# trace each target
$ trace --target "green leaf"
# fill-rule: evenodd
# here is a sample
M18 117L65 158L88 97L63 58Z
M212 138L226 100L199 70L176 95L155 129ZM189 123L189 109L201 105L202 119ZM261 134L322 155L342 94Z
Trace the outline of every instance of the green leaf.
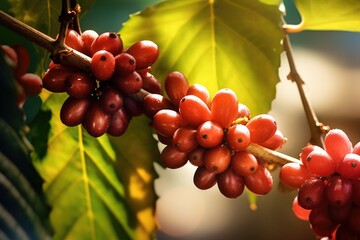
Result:
M355 31L360 31L360 1L356 0L319 0L315 1L311 0L295 0L295 3L302 18L302 22L297 28L298 31L303 30L332 30Z
M275 85L279 81L278 72L282 47L280 43L283 35L280 25L281 13L277 6L264 4L253 0L245 0L241 1L233 0L216 1L194 0L173 0L164 2L148 8L140 13L133 15L124 25L120 32L125 44L129 46L140 40L146 39L154 41L159 46L160 52L159 60L153 66L153 74L162 82L170 71L178 70L185 74L191 84L198 83L207 87L212 95L219 89L228 87L236 92L240 101L249 107L253 115L269 111L271 103L275 95Z
M10 10L18 20L22 21L40 31L54 38L55 38L59 31L60 25L58 19L61 12L62 0L55 1L37 0L30 1L28 0L8 0L12 6ZM89 8L93 1L94 0L83 0L78 2L81 6L82 15Z
M156 153L152 148L155 143L145 126L151 130L143 121L133 119L134 125L130 124L130 129L128 134L119 138L110 138L105 135L99 138L95 138L86 133L81 126L69 128L62 124L59 118L60 107L66 98L65 94L50 94L46 96L46 91L43 95L44 99L44 108L52 110L52 117L50 124L49 140L46 155L42 158L36 158L35 163L41 175L45 180L44 189L49 203L53 209L51 213L51 221L55 229L54 239L147 239L138 237L141 228L147 229L146 235L148 239L154 230L153 208L155 204L155 195L152 188L155 175L152 164ZM140 223L138 218L145 214L148 222ZM150 228L145 224L151 224Z
M141 240L151 239L155 229L154 210L157 197L154 190L154 181L157 176L152 162L160 160L160 156L157 144L152 135L153 131L149 125L149 120L144 116L140 117L132 118L129 128L123 136L114 138L112 136L111 141L117 154L121 158L115 163L117 172L125 187L126 197L127 202L136 214L137 225L136 228L136 239L143 239Z

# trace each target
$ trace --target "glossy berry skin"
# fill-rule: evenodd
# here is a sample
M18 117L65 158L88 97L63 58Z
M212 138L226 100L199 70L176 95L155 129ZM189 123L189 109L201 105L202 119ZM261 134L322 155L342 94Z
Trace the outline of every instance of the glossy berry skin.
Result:
M187 89L186 95L194 95L198 97L209 107L210 107L210 94L206 87L200 84L194 84L190 86L189 85L188 91Z
M252 118L246 125L248 128L250 132L251 142L258 143L264 142L274 135L277 129L277 126L276 121L271 115L265 114L261 114Z
M25 73L18 78L18 81L23 88L25 92L26 95L31 96L35 96L40 94L42 90L42 80L38 75L31 73Z
M268 193L272 189L273 183L273 179L270 172L264 166L260 165L259 164L258 169L255 173L254 173L244 176L245 182L246 187L251 191L256 194L260 195L264 195Z
M297 196L296 196L293 201L292 206L292 210L295 215L296 216L300 219L306 221L308 221L311 210L305 209L300 206L297 199Z
M215 93L211 105L211 120L217 122L222 128L226 128L230 127L231 123L236 119L238 112L238 102L236 94L230 89L225 88L227 89L222 89Z
M208 170L206 167L202 166L197 168L194 175L193 180L195 186L200 189L203 190L209 189L215 185L217 180L216 174Z
M96 31L92 30L86 30L82 32L81 37L82 40L84 45L83 50L85 52L82 52L88 56L91 56L91 46L93 42L97 39L99 35Z
M224 132L220 125L215 122L211 121L207 121L203 123L198 127L196 135L197 141L202 147L209 148L215 147L221 144L223 140L224 136Z
M179 112L186 122L192 126L197 128L199 125L211 119L211 113L208 107L201 99L196 96L192 95L187 95L180 100L179 107Z
M91 136L95 137L99 137L106 133L110 125L111 119L111 115L105 112L98 102L94 102L89 108L86 114L84 119L83 124L84 127Z
M236 173L239 175L243 176L247 176L248 175L256 172L258 168L258 162L255 156L249 152L245 150L243 151L239 151L235 152L233 156L231 158L231 167L234 171Z
M69 29L66 35L65 42L66 45L80 52L84 52L84 43L79 33L72 29Z
M157 60L159 53L158 47L154 42L147 40L143 40L134 44L127 49L126 52L127 53L133 56L136 60L136 69L140 69L145 68L150 66Z
M345 155L352 152L352 144L347 135L342 130L338 129L331 129L326 135L324 139L324 148L326 152L330 155L335 162L337 166L341 160L345 157Z
M115 59L113 55L109 52L105 50L100 50L93 54L91 61L91 71L97 80L102 81L106 81L110 79L113 75L115 70Z
M129 122L129 118L124 108L120 108L119 110L112 115L109 127L108 126L107 133L110 135L115 136L119 136L123 135L126 131L128 127Z
M163 96L159 94L148 94L144 99L143 103L144 107L144 113L150 118L151 118L159 111L163 109L174 109L173 105L172 104L168 99Z
M123 49L123 43L121 37L117 33L113 32L104 32L98 36L92 44L91 47L91 54L92 56L97 52L101 50L105 50L109 52L114 56L115 56L121 53Z
M276 150L282 147L285 142L285 139L283 135L280 130L277 129L275 133L275 134L265 141L258 144L264 147L272 150Z
M180 127L174 132L172 140L173 145L179 150L179 151L188 153L194 150L198 147L198 143L196 140L196 130L191 128L185 127Z
M312 176L312 175L306 167L305 165L296 163L288 163L281 167L279 178L280 177L281 182L290 187L296 188L300 188L301 185L308 179Z
M66 80L66 91L71 97L78 98L82 98L89 97L94 90L96 86L96 82L88 73L82 72L75 72L75 73L68 76Z
M360 178L360 156L356 154L352 153L348 153L350 154L346 154L342 160L339 163L337 167L337 171L340 175L350 179L355 179Z
M164 109L159 111L154 115L153 122L153 126L156 131L160 134L164 136L168 136L169 137L173 135L176 130L180 127L185 126L184 121L180 114L173 110L168 109Z
M165 90L170 100L174 105L175 107L179 106L180 101L186 94L189 87L188 82L186 78L182 73L177 71L172 71L174 72L169 73L166 78L165 81Z
M111 114L116 113L122 106L123 108L123 96L121 92L120 92L116 89L112 87L108 86L109 87L105 87L101 90L101 94L99 98L99 103L102 107L105 112Z
M333 174L335 172L336 168L336 164L335 162L329 154L324 150L320 148L313 151L309 154L306 160L306 165L310 172L317 175L322 176L329 176Z
M298 201L301 207L305 208L306 209L312 209L321 204L322 202L325 198L325 191L326 187L325 183L321 180L316 178L312 178L307 180L303 183L299 189L298 194Z
M175 146L167 145L163 150L161 154L161 159L164 165L169 168L174 169L179 168L183 166L187 163L188 159L187 158L187 153L178 151Z
M16 53L17 59L16 64L14 69L14 73L17 78L27 73L31 62L30 55L27 49L23 45L17 44L16 45L12 45L11 47Z
M333 176L328 182L326 188L326 192L327 198L329 205L336 207L341 207L349 203L350 203L352 194L352 185L351 180L348 179L342 176Z
M212 148L206 150L204 157L204 162L207 169L212 172L216 174L224 172L229 167L231 159L231 153L228 147L224 145L219 145L219 146Z
M155 77L155 76L150 73L142 74L141 74L137 71L141 76L143 80L143 86L142 88L147 91L151 93L157 94L161 94L162 92L162 88L160 83Z
M60 66L56 66L56 67L48 69L45 73L42 79L43 83L43 88L44 88L52 92L65 92L66 90L66 80L70 75L74 73L74 71Z
M225 197L232 198L236 198L240 196L243 193L245 185L244 179L233 171L230 167L224 173L218 174L217 179L217 184L220 191Z
M250 132L247 127L241 124L235 124L228 129L227 134L227 142L231 150L232 149L238 151L244 150L245 149L249 146L250 142Z
M188 158L189 162L195 166L204 166L204 156L206 149L201 147L199 147L189 153L188 156Z
M137 72L133 72L131 73L123 76L121 75L115 77L114 80L115 85L124 93L127 94L132 94L136 93L140 91L143 85L143 82L141 77Z
M89 98L78 99L70 97L68 97L63 104L60 111L60 118L63 124L70 127L78 125L82 123L85 116L91 104L91 99Z
M115 74L124 75L125 75L129 74L135 71L136 66L136 62L135 58L131 55L127 53L121 53L115 56Z

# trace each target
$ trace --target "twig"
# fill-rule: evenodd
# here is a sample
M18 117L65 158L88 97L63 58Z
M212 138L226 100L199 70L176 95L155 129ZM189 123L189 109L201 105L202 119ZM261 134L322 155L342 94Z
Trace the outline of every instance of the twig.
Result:
M300 76L296 68L292 52L290 40L288 35L286 35L283 42L284 49L287 57L290 69L290 72L287 78L292 81L296 83L301 99L307 119L310 130L310 134L311 134L310 138L309 143L314 145L323 146L323 140L322 135L330 130L329 126L327 126L320 122L319 121L312 107L309 102L304 89L304 85L305 83Z
M285 165L287 163L292 162L296 163L301 164L301 161L297 159L281 153L276 151L271 150L263 147L256 144L251 143L246 149L250 152L257 158L271 164L281 165Z

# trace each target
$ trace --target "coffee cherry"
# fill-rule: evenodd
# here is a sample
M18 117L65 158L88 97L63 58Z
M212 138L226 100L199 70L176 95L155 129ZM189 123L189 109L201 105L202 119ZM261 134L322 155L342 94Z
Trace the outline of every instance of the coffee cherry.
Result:
M45 73L42 79L44 88L52 92L65 92L66 90L66 79L71 75L75 72L74 71L70 69L62 67L63 66L56 66L56 67L48 69Z
M228 147L224 145L219 145L219 146L212 148L206 150L204 157L204 162L207 169L212 172L217 174L220 173L224 172L229 167L231 158L231 153Z
M89 97L94 90L96 86L96 80L91 77L88 73L82 72L76 72L73 74L69 75L66 79L66 91L69 95L70 96L76 98L84 98Z
M248 189L254 193L260 195L264 195L268 193L272 189L273 183L273 179L271 174L268 169L261 165L259 165L257 171L244 177L245 180L245 184Z
M135 58L131 55L127 53L121 53L116 56L115 57L115 73L119 75L126 75L131 73L135 71L136 66L136 62Z
M161 154L161 159L165 166L169 168L174 169L179 168L183 166L187 163L188 159L187 158L187 153L177 150L176 147L169 145L163 149L163 150Z
M141 90L143 83L141 76L135 71L127 75L121 75L115 76L114 80L115 86L119 88L123 93L128 94L133 94L138 92Z
M64 124L71 127L76 126L82 123L85 116L92 102L90 98L77 99L72 97L68 97L63 104L60 111L60 118L63 124Z
M248 175L256 172L258 168L258 162L255 156L249 152L245 150L244 151L240 151L236 152L235 153L231 158L231 167L234 171L236 173L239 175L243 176L247 176Z
M96 31L92 30L86 30L82 32L81 37L82 40L84 44L83 51L83 53L89 56L91 56L91 46L96 39L97 39L99 35Z
M198 143L196 140L196 130L191 128L185 127L179 127L174 133L172 138L172 142L173 144L179 151L188 153L194 150L198 147Z
M195 186L200 189L203 190L209 189L215 185L217 180L216 174L208 170L206 167L202 166L201 168L201 166L197 168L194 175L193 180Z
M218 174L217 179L217 184L220 191L223 195L229 198L236 198L240 196L243 193L245 185L243 177L242 177L237 174L230 168L228 168L225 172Z
M209 92L206 87L200 84L194 84L190 86L189 85L188 91L187 89L186 95L194 95L198 97L209 107L210 107L210 96Z
M159 111L154 115L153 122L153 126L156 131L160 134L164 136L168 136L168 137L172 136L177 129L183 126L185 126L185 122L183 118L182 118L180 114L173 110L168 109L164 109Z
M189 87L188 82L185 76L181 73L177 71L175 71L168 74L165 80L165 88L167 95L172 103L173 103L175 107L178 107L181 99L185 96Z
M215 147L221 144L223 140L224 136L224 132L220 125L215 122L211 121L207 121L203 123L198 127L196 135L197 141L202 147L210 148Z
M230 127L231 123L236 119L238 112L238 102L236 94L231 90L229 89L222 89L218 91L217 91L214 96L211 105L211 120L218 123L222 128L226 128Z
M143 103L144 109L144 113L150 118L151 118L159 111L163 109L174 109L173 105L172 104L168 99L163 96L159 94L148 94L144 99Z
M42 89L42 80L38 75L31 73L25 73L18 78L18 81L23 88L24 88L25 94L31 96L35 96L40 94Z
M65 42L66 45L80 52L84 52L84 43L79 33L72 29L68 30L66 35Z
M305 208L306 209L312 209L321 204L322 202L325 198L325 191L326 187L325 183L321 180L317 178L312 178L307 180L303 183L299 189L298 194L298 201L301 207Z
M264 142L274 135L277 129L277 126L276 121L271 115L265 114L261 114L252 118L246 125L248 128L250 132L251 142L258 143Z
M240 124L236 124L232 126L231 126L227 132L226 139L227 137L227 142L231 150L232 149L238 151L244 150L245 149L249 146L250 142L250 132L246 126Z
M105 87L101 90L101 94L99 98L99 103L102 107L105 112L111 114L118 112L118 111L122 106L123 108L123 95L116 89L112 87L108 86L109 87Z
M119 110L112 115L109 127L108 126L107 132L109 135L116 136L120 136L124 134L128 127L129 123L129 118L124 108L121 107Z
M126 52L127 53L133 56L136 60L136 69L140 69L148 67L152 65L157 59L159 54L158 47L154 42L147 40L143 40L134 44L127 49Z
M97 80L102 81L106 81L110 79L113 75L115 70L115 59L113 55L109 52L105 50L100 50L93 54L91 61L91 71Z
M115 56L121 53L123 49L123 43L121 37L117 33L113 32L104 32L98 36L92 44L91 47L91 55L93 55L97 52L101 50L105 50L109 52L114 56Z
M180 100L179 107L179 112L186 122L192 126L197 128L198 126L206 121L210 120L211 116L211 115L210 111L208 107L201 99L196 96L192 95L188 95L184 97Z
M105 112L102 107L98 102L95 102L89 107L84 119L83 124L84 127L91 136L95 137L99 137L103 135L108 129L110 125L111 119L111 115Z
M189 153L188 156L188 158L189 162L195 166L204 166L204 156L206 149L201 147L199 147Z
M147 91L151 93L160 94L161 94L162 90L160 82L155 78L155 76L150 73L142 74L139 73L139 71L136 71L140 74L143 81L143 85L142 88Z

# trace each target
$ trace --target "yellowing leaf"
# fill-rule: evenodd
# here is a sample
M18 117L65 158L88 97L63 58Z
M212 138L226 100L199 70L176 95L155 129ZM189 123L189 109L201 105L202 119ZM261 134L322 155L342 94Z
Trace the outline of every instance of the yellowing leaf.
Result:
M280 19L281 13L277 6L264 4L253 0L245 0L241 1L233 0L212 1L204 0L174 0L163 2L134 15L125 23L123 28L120 32L126 46L128 46L140 40L146 39L154 41L159 46L160 52L159 60L153 66L153 73L161 82L170 71L178 70L185 74L191 84L198 83L206 86L212 95L221 88L231 88L237 93L239 101L247 105L254 114L268 111L275 94L275 86L278 81L278 68L280 63L281 41L283 35L280 25Z
M360 1L356 0L295 0L295 3L299 11L302 18L302 23L298 26L296 28L297 31L306 30L332 30L355 31L360 31Z

